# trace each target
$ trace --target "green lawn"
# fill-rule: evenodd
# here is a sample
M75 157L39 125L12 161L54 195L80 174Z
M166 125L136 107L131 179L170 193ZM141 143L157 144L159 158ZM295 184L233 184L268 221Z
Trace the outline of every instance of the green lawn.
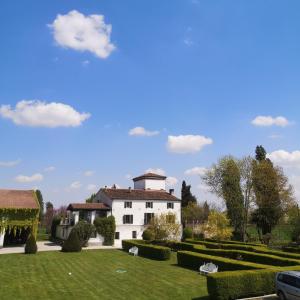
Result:
M196 299L207 300L206 279L195 272L176 266L176 254L172 255L171 261L162 262L143 258L130 256L126 253L118 250L90 250L79 253L67 253L55 252L39 253L35 255L14 254L10 255L0 255L0 299L73 299L140 299ZM116 270L126 270L126 273L117 273Z

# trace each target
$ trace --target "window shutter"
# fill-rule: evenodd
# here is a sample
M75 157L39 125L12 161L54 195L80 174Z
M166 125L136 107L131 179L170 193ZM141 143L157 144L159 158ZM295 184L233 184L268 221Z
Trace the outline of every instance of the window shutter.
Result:
M125 224L125 214L123 217L123 224Z

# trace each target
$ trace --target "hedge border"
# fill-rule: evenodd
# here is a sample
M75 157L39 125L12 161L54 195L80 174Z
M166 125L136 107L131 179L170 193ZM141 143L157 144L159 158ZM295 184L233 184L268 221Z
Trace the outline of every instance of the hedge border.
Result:
M242 261L261 264L268 265L272 267L281 267L296 266L300 264L299 260L292 259L280 257L268 254L262 253L251 252L239 250L234 250L212 249L206 249L195 246L193 252L199 253L203 253L203 254L221 257L225 257L231 259L238 259L238 256L241 256L243 260Z
M169 260L171 256L171 249L167 247L152 245L144 243L146 242L135 240L123 240L122 242L122 246L123 250L128 252L130 248L134 247L134 246L138 247L139 251L139 256L157 260Z
M177 251L177 257L178 265L182 267L187 268L194 270L199 270L199 267L204 264L210 262L215 263L219 268L220 272L228 271L245 270L249 270L266 269L270 267L269 265L259 264L254 263L250 262L240 261L232 259L215 256L199 253L188 251Z
M238 271L225 272L219 273L211 274L207 276L207 288L211 299L216 300L225 300L243 298L260 296L268 294L275 294L275 277L278 272L295 270L300 272L300 266L297 267L275 268L270 268L262 270Z

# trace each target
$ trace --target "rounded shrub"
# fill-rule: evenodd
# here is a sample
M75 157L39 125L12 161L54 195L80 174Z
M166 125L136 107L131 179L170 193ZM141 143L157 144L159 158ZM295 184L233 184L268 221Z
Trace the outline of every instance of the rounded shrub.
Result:
M187 227L183 229L183 240L186 240L188 238L192 238L193 236L193 231L191 227Z
M81 243L77 233L76 230L72 230L68 238L63 244L62 248L62 252L80 252L82 249Z
M78 222L72 230L72 231L76 231L77 234L81 243L82 248L83 247L87 247L88 246L88 242L92 235L95 231L95 226L85 221L82 221Z
M144 230L144 231L142 235L143 240L147 241L151 241L154 240L155 236L153 232L154 231L149 230L151 229L148 229Z
M36 240L35 239L34 235L30 234L26 242L25 247L25 254L36 254L38 249L37 248Z

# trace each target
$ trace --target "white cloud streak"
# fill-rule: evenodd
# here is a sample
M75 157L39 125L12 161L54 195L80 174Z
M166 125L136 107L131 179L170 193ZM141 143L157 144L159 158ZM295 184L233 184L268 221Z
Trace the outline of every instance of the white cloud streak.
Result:
M43 101L37 100L22 100L15 105L17 106L13 109L10 105L4 105L0 106L0 115L4 118L12 120L16 125L20 125L34 127L47 127L51 128L60 127L78 127L86 120L90 117L90 113L81 113L77 112L74 108L68 105L61 103L51 102L53 103L47 103Z
M168 137L167 148L170 152L180 154L196 153L202 150L203 148L204 147L213 143L213 140L204 136L198 135L181 135L177 136L170 136Z
M143 127L138 127L140 126L133 128L129 131L128 135L129 134L131 136L144 136L149 137L157 135L161 132L157 131L151 131L147 130Z
M285 127L289 125L290 125L290 121L286 118L282 116L275 117L269 116L258 116L251 122L254 126L263 127L269 127L274 126Z
M39 173L35 173L37 174L34 174L30 176L22 175L18 175L15 179L16 182L21 183L25 183L40 182L44 179L43 175Z
M6 168L14 167L20 164L21 162L21 160L16 160L14 161L0 161L0 167L8 167Z

